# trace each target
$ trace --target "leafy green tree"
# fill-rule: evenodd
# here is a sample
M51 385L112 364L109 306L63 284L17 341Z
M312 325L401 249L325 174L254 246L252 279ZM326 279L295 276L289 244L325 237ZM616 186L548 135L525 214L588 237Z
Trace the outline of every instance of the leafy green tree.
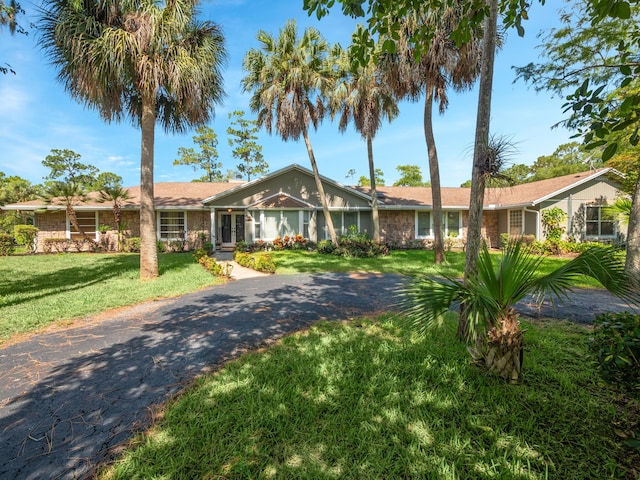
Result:
M599 157L592 151L586 149L582 144L575 142L560 145L551 155L538 157L538 158L531 167L532 174L526 179L529 181L535 181L562 176L589 170L591 168L596 168L604 166Z
M18 203L38 198L42 193L42 185L34 185L29 181L18 176L6 176L4 172L0 172L0 205L5 205L14 203ZM13 229L15 225L20 224L32 223L33 214L25 211L2 211L0 214L0 230L6 233L10 233Z
M250 106L253 112L257 113L257 121L270 135L274 129L284 141L297 140L302 136L306 146L323 210L325 222L332 242L337 245L338 240L331 217L326 196L308 133L310 127L316 129L326 113L324 94L331 83L331 75L325 64L329 48L327 42L315 28L310 27L305 30L302 37L298 38L296 22L290 19L280 31L277 38L261 30L256 37L261 45L260 49L251 49L245 56L243 66L247 74L241 81L245 92L251 92Z
M422 174L419 166L415 165L401 165L396 167L396 169L401 175L399 179L395 182L394 182L393 186L430 186L429 182L423 181Z
M569 116L563 124L577 130L577 135L582 137L588 148L601 152L603 162L611 159L619 150L619 144L628 143L635 147L640 141L640 67L637 62L640 40L640 8L638 0L609 2L589 0L568 4L561 14L562 27L549 32L542 44L545 63L531 64L517 69L519 77L531 83L538 89L550 90L562 94L570 90L565 107ZM634 187L633 210L628 228L626 269L628 273L640 281L640 178Z
M98 171L96 167L80 162L81 155L69 149L52 149L51 154L46 156L41 164L51 170L45 178L43 197L47 203L59 203L64 205L70 223L76 231L80 233L84 239L89 238L78 223L74 207L86 200L91 186L95 184Z
M228 140L229 146L234 147L232 151L232 155L241 162L236 168L242 175L246 175L248 181L250 181L252 176L254 177L268 173L269 167L268 163L264 159L262 153L262 146L257 143L258 138L257 133L259 129L257 121L244 119L244 111L235 111L228 114L229 119L234 119L231 123L227 130L227 134L231 136Z
M175 166L182 165L191 166L194 171L204 170L206 174L194 181L207 182L221 182L223 179L222 170L222 163L217 161L218 157L217 145L218 145L217 135L212 128L205 126L196 127L196 135L193 136L194 143L198 145L199 151L189 148L180 147L178 151L179 159L174 160L173 165Z
M572 279L584 275L594 278L608 290L633 305L637 305L640 299L624 272L624 264L613 248L593 247L553 272L543 275L539 273L543 257L531 255L520 242L511 242L497 263L484 244L478 262L478 271L463 282L454 278L443 278L425 277L414 280L403 293L406 309L408 325L423 331L442 323L447 312L454 303L460 302L466 304L469 323L465 338L474 346L468 350L478 363L508 381L516 382L520 379L523 350L523 331L514 308L517 303L530 294L541 302L546 296L562 300L571 289Z
M102 190L106 187L117 185L122 185L122 177L114 173L110 172L102 172L97 175L95 182L92 184L90 189L93 191L98 191Z
M128 116L141 129L140 270L141 280L158 277L158 262L153 180L155 126L158 121L166 131L184 132L190 126L206 124L212 117L213 107L224 99L221 70L226 58L223 34L215 23L197 20L197 3L185 0L158 3L151 0L134 0L125 3L116 0L76 2L64 0L46 0L39 21L43 46L59 71L58 77L74 98L98 110L105 121L119 121Z
M397 117L399 110L395 100L377 65L370 59L369 64L359 64L355 62L349 50L344 50L337 44L332 50L332 57L330 61L335 65L336 81L330 94L329 99L332 117L339 116L339 130L344 133L349 123L353 122L355 128L366 142L367 146L372 209L373 241L380 242L380 232L375 167L373 152L373 140L385 118L390 122Z
M374 174L375 176L375 182L377 186L385 186L384 173L380 168L375 168ZM370 177L361 176L358 181L358 186L370 186L371 184Z
M14 0L10 0L7 2L4 0L0 0L0 30L7 25L11 34L17 32L23 34L28 34L17 22L18 15L24 14L24 11L18 2ZM5 74L9 72L16 74L10 65L6 64L3 66L0 65L0 73Z

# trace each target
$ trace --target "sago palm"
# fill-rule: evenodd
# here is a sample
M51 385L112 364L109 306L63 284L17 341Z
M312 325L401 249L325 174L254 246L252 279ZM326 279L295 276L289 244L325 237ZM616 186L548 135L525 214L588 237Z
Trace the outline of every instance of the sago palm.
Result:
M522 365L523 331L514 308L517 303L530 294L541 302L545 298L560 300L569 296L575 277L584 275L592 277L608 290L631 304L639 304L639 294L626 279L624 272L624 263L617 251L607 247L593 247L549 274L543 275L537 273L543 258L532 254L519 242L512 242L505 249L496 264L485 243L479 256L477 274L469 277L463 282L457 279L428 277L414 280L402 293L407 324L423 331L441 323L451 306L459 303L464 305L469 321L468 340L472 345L469 350L473 357L491 371L512 382L519 381Z
M141 130L141 181L140 232L141 240L140 273L142 280L158 276L153 178L155 123L159 122L167 131L181 132L192 126L206 123L213 116L213 108L224 96L220 70L226 58L223 35L215 23L197 21L195 3L189 0L175 0L160 3L149 0L116 0L75 2L64 0L46 0L38 23L42 34L41 43L58 69L58 77L72 97L98 110L105 121L119 121L128 116Z
M275 130L284 141L297 140L302 136L306 146L328 231L332 241L337 244L337 239L314 153L309 138L309 127L316 129L326 113L324 95L332 79L325 63L329 48L328 43L314 27L308 27L303 33L302 37L298 37L295 20L289 20L280 31L277 38L264 31L258 31L257 38L261 45L260 49L251 49L244 58L243 67L247 74L242 81L244 92L251 92L250 107L257 116L258 125L265 128L269 135Z

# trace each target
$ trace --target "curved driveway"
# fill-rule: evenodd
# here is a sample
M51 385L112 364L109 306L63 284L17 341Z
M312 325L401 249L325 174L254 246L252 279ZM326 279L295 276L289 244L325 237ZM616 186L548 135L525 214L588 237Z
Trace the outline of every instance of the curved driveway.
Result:
M32 336L28 340L0 349L0 479L68 479L85 477L100 462L110 457L121 444L148 425L157 406L179 391L200 373L210 370L252 348L270 343L286 334L306 327L320 319L345 319L394 309L395 288L407 279L393 275L344 274L301 274L265 276L236 281L172 299L151 302L105 315L86 319L78 326ZM589 292L575 301L585 303L569 304L566 312L542 312L551 316L574 316L573 320L594 319L594 304L604 310L614 309L613 300L604 292ZM536 316L536 311L523 306L522 313Z

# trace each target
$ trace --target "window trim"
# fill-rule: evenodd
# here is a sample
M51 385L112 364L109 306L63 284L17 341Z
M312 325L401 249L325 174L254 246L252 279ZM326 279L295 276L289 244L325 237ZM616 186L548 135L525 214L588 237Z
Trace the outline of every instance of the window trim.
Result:
M187 215L187 210L158 210L156 218L157 234L157 239L164 242L175 241L185 241L188 237L187 233L188 228ZM162 237L162 215L170 213L181 213L183 216L183 225L184 227L183 238L175 237Z
M525 213L523 209L509 209L507 212L507 231L510 236L520 236L524 235L525 229L525 222L524 213ZM512 213L520 213L520 233L511 233L512 225Z
M585 238L592 239L613 239L617 237L617 223L614 215L611 220L602 220L602 209L608 207L607 205L597 204L586 204L585 207ZM598 219L594 221L588 219L588 208L598 208ZM613 232L610 234L602 234L602 223L604 222L611 223ZM598 234L589 234L587 230L587 226L589 223L593 223L597 224Z
M415 238L419 240L435 238L433 222L433 210L415 210ZM442 218L443 236L444 238L448 237L450 233L455 233L457 237L461 237L462 227L462 211L458 210L442 210ZM430 213L429 236L424 236L418 235L418 213ZM456 232L449 232L449 214L457 214L458 220L458 227Z
M94 230L92 231L85 232L88 238L92 237L91 233L93 233L93 239L98 242L99 238L99 232L98 228L99 224L99 213L97 210L93 211L81 210L74 210L77 218L78 213L94 213ZM80 236L80 233L72 231L72 227L68 213L65 212L66 224L66 239L71 240L75 234L75 236Z
M261 209L257 211L257 215L252 215L252 234L255 241L259 240L268 242L273 240L277 237L269 238L260 237L257 233L261 235L265 233L265 212L278 212L280 216L278 223L278 237L279 235L282 239L285 235L282 229L283 227L283 212L298 212L298 231L289 237L300 234L304 235L305 226L308 226L311 216L308 209L284 208L277 208L275 209ZM255 232L257 228L260 232Z
M334 224L335 233L338 237L347 235L349 233L348 228L344 226L345 220L344 214L347 213L356 214L357 221L356 225L359 233L361 226L361 218L359 210L341 210L337 211L330 211L330 214L341 214L341 229L336 229ZM324 225L323 229L324 233L324 239L329 241L330 237L326 221L326 217L324 220Z

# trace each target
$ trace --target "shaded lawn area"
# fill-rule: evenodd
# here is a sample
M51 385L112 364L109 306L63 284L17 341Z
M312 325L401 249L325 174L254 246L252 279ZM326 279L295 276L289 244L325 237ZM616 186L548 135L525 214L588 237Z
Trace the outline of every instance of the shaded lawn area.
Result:
M139 254L88 254L68 254L0 257L0 342L15 334L32 331L56 321L70 319L99 313L112 308L126 306L153 299L183 294L221 282L198 265L189 253L159 255L159 268L161 276L156 280L142 283L139 278Z
M432 250L393 250L388 256L376 258L344 258L337 256L299 250L289 250L287 251L258 252L254 255L270 255L277 265L276 273L283 274L307 272L311 273L320 272L344 272L361 271L385 273L396 273L411 276L433 275L438 276L448 276L454 278L461 278L464 272L465 252L455 251L446 253L446 263L436 266L433 262L434 256ZM571 259L556 257L545 257L540 268L540 275L549 273L566 263ZM596 281L588 277L584 277L575 283L575 287L601 287ZM497 262L500 252L497 250L493 252Z
M463 345L455 340L455 321L423 338L399 331L396 316L383 316L374 321L358 319L342 323L320 323L306 331L292 335L264 351L251 353L226 365L223 369L200 380L165 409L149 432L136 438L120 460L99 475L99 479L195 478L297 478L312 479L409 478L432 479L547 479L634 478L640 463L638 452L625 447L613 429L624 430L630 421L609 394L597 384L597 376L586 355L585 328L565 323L526 323L524 383L514 387L473 367Z

